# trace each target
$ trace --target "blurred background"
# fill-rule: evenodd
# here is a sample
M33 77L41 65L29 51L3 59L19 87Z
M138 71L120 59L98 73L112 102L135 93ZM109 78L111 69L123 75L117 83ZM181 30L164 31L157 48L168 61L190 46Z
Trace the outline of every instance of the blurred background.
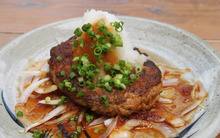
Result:
M107 11L114 14L119 15L139 17L151 19L171 24L186 30L196 35L207 42L215 49L220 53L220 0L151 0L0 0L0 47L1 47L15 38L20 35L33 29L46 24L61 20L77 17L81 17L85 11L93 8L95 9Z
M84 12L87 10L94 9L107 11L116 15L140 17L159 21L167 23L179 27L188 31L194 34L202 39L208 43L220 54L220 0L0 0L0 48L12 40L21 35L31 30L46 24L66 19L78 17L82 17Z

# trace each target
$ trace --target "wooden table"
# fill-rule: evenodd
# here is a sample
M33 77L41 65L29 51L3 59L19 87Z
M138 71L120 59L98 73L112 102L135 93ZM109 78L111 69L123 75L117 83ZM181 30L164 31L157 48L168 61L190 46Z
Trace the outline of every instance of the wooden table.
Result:
M33 29L46 24L57 21L75 17L81 17L85 11L92 8L107 11L114 14L118 15L122 15L139 17L151 19L171 24L184 29L194 34L204 40L211 45L214 49L220 53L220 0L151 0L71 0L29 0L0 0L0 48L15 38Z

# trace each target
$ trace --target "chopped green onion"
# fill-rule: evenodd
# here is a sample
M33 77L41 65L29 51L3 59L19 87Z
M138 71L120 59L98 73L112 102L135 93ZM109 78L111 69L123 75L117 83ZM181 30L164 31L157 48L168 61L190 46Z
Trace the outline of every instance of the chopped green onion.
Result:
M44 136L45 135L42 131L38 130L34 130L34 136L33 134L34 138L40 138Z
M72 65L71 68L72 70L76 70L77 68L77 66L76 65Z
M113 37L113 35L110 31L109 33L108 31L107 36L112 37Z
M112 36L109 40L111 44L115 44L116 42L115 38L113 37Z
M107 43L106 45L102 45L102 50L104 54L105 52L105 54L109 52L110 48L111 47L107 46Z
M59 56L58 55L56 59L59 61L61 61L63 59Z
M17 114L18 117L22 117L23 116L23 112L22 111L18 111Z
M136 75L134 74L130 74L130 78L132 79L136 79Z
M109 71L111 68L111 64L109 63L105 63L104 68L105 71Z
M104 102L106 107L108 107L110 105L108 101L106 101Z
M77 126L77 132L81 133L81 126Z
M102 48L101 47L97 47L96 49L95 47L94 54L95 55L101 55L102 53Z
M88 71L82 68L79 70L79 75L84 76L86 75L86 71Z
M86 32L90 29L92 25L89 23L88 24L84 24L82 27L82 29L85 33Z
M73 61L79 61L79 57L74 57Z
M84 39L80 39L80 47L83 48L84 47L84 43L85 43Z
M72 92L76 91L76 87L72 87L68 88L69 91Z
M121 81L123 83L127 85L129 83L128 78L129 77L123 77Z
M97 61L96 59L96 65L99 67L101 67L103 63L103 60L102 59L98 59Z
M114 33L112 38L114 38L114 40L112 44L115 46L119 47L123 47L123 43L122 39L120 35L116 33ZM110 37L110 39L111 39L111 38Z
M109 75L106 75L104 78L105 81L109 81L113 78Z
M126 66L129 70L132 70L133 66L132 68L132 63L128 62L127 61Z
M114 88L119 89L120 89L120 84L116 84L115 83Z
M89 115L87 112L85 115L86 120L88 123L92 121L94 118L94 116L93 115Z
M79 77L78 79L79 83L80 81L84 81L84 78L83 77Z
M120 70L120 66L118 64L114 64L113 68L114 67L115 68L113 69Z
M60 74L61 76L65 76L66 72L65 71L61 71Z
M115 76L116 75L116 71L112 70L111 69L110 74L111 76Z
M101 35L97 34L94 36L98 39L99 39Z
M120 81L123 77L123 75L122 74L116 74L115 78L119 79Z
M117 32L121 32L123 29L123 27L122 27L124 23L125 22L119 21L121 22L114 21L116 22L112 22L109 24L113 27L115 27L115 29Z
M89 54L85 53L83 56L87 58L89 57Z
M98 134L99 133L99 129L97 127L94 131L94 133Z
M74 135L74 138L75 138L76 135L76 138L77 138L77 135L80 134L76 131L74 131L73 130L72 135Z
M110 86L107 86L106 89L107 91L112 92L113 90L114 89Z
M103 102L107 99L107 95L104 95L100 98L102 103L105 103Z
M63 83L59 83L58 85L59 89L61 89L62 90L64 86L64 84Z
M126 89L126 85L122 83L120 83L120 87L123 91L124 90Z
M94 83L90 83L89 85L90 89L95 89L95 84Z
M135 70L136 74L140 74L142 72L143 68L144 67L139 65L137 66L136 66Z
M93 72L98 73L100 72L100 69L94 69L96 70Z
M66 96L61 96L61 102L62 100L65 104L68 100L68 98Z
M125 67L125 60L120 60L119 63L120 67Z
M90 50L93 50L95 48L95 44L94 43L90 43L89 46Z
M72 80L75 76L76 78L76 74L73 72L72 71L69 75L69 76Z
M77 28L74 32L74 34L78 37L80 37L82 34L83 33L81 29L79 28Z
M108 42L106 39L102 39L102 43L105 44L109 43Z
M100 39L105 39L106 38L104 34L104 33L103 31L103 35L100 36ZM106 31L107 31L107 30L106 29Z
M85 81L80 81L79 84L80 88L81 87L85 86Z
M78 92L77 95L78 97L82 97L84 94L84 92L82 91Z
M109 86L109 82L105 82L104 85L104 87L108 87Z
M65 82L65 86L68 88L71 88L72 87L72 83L70 82Z
M45 103L49 103L51 99L48 95L45 99Z
M126 69L123 71L123 75L127 76L132 72L130 70Z
M71 118L70 117L70 121L78 120L78 116L76 116Z
M76 47L78 46L78 40L74 40L73 42L73 46Z
M93 71L97 68L96 67L94 64L90 64L89 66L89 70L92 71Z
M140 79L140 75L138 74L136 74L136 80L139 80Z
M120 84L121 82L118 78L114 77L116 78L113 78L114 84Z

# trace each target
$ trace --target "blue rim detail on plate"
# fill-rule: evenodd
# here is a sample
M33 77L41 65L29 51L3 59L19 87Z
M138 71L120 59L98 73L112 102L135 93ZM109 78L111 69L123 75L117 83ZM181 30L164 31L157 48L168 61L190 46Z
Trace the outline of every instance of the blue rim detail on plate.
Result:
M207 110L205 110L203 114L199 117L192 123L178 134L178 136L174 138L181 138L194 126L198 121L199 120L200 120L202 116L206 113ZM192 134L189 136L187 137L189 138L193 136L193 135L199 131L198 129L197 131Z
M1 92L1 96L3 104L6 110L10 116L13 120L15 123L16 121L16 125L17 124L23 128L25 128L23 124L21 123L10 109L6 103L3 95L3 89Z

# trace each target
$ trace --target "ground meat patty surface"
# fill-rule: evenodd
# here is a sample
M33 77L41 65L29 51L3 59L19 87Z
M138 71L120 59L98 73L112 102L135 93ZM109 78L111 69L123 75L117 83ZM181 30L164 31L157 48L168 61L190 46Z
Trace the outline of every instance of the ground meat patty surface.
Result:
M82 87L84 88L78 86L78 81L77 77L71 80L68 75L72 72L71 67L73 63L72 60L74 57L72 47L73 41L76 37L71 37L68 41L64 42L57 46L52 48L50 52L51 58L49 59L50 75L54 83L57 85L64 80L68 80L72 83L74 87L76 87L78 92L83 91L84 93L83 97L78 97L76 92L71 92L64 88L60 91L69 97L73 102L91 109L99 114L110 116L120 115L124 116L128 116L131 114L136 112L150 109L155 103L159 94L162 90L161 73L157 66L153 62L149 60L144 63L142 72L139 80L135 82L133 86L127 86L126 90L113 90L113 92L109 92L102 88L97 87L91 91L88 86ZM105 104L101 103L100 97L107 94L107 99L110 104L107 108ZM61 71L65 71L66 75L61 77L60 73ZM63 57L61 61L57 60L57 56Z

